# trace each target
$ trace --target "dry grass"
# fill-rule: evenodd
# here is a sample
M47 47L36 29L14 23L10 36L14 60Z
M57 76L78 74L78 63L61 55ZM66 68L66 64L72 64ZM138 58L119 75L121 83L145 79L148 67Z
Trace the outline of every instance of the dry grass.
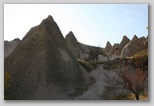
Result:
M140 94L139 100L148 100L148 95L146 95ZM131 100L136 100L135 96L132 92L128 98Z

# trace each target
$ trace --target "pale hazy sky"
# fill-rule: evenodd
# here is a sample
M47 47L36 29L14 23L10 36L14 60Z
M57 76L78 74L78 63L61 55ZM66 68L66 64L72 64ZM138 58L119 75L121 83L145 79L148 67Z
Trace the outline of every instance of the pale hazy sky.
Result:
M148 34L148 30L147 32L146 28L148 25L148 4L4 4L4 40L8 40L9 41L15 39L13 38L18 38L22 39L30 29L32 27L37 25L41 23L42 20L46 18L50 15L54 18L55 21L58 25L64 37L66 36L66 35L69 31L73 31L74 34L79 42L95 46L99 46L103 47L105 46L107 41L110 41L112 45L115 43L119 43L122 39L123 35L127 35L131 40L135 33L138 37L149 35Z

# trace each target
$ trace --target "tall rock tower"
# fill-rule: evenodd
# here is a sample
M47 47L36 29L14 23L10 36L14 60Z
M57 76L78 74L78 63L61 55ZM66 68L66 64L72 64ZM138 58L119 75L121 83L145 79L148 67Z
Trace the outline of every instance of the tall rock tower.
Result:
M80 95L84 90L86 90L91 82L91 79L89 75L79 63L78 63L76 58L69 49L66 44L66 42L58 26L51 16L48 16L47 18L42 21L39 25L32 28L30 30L25 36L22 40L21 42L11 54L10 56L5 59L4 64L4 70L11 75L10 85L11 85L9 89L6 91L10 98L10 99L19 100L47 100L74 99L76 95Z

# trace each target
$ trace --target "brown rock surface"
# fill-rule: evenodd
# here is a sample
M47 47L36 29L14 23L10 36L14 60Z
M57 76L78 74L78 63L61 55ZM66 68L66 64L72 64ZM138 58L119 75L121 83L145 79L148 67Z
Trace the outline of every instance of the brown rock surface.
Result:
M124 47L121 53L121 57L128 57L132 56L140 51L145 49L144 42L143 44L135 34L133 38L125 47Z
M127 36L123 36L123 38L119 46L119 53L121 54L122 49L130 42L130 40Z
M10 41L4 41L4 58L5 58L10 55L15 48L20 42L20 39L16 38L18 39L15 39L9 42Z
M120 49L119 48L119 43L115 43L112 47L110 51L110 54L117 54L118 53L119 55L119 50L118 51L115 51L115 47L116 48Z
M112 47L112 45L111 44L108 40L107 43L104 50L105 50L105 52L109 53Z
M4 67L5 73L8 72L11 76L10 89L7 91L11 99L18 100L32 100L30 99L38 100L36 99L43 100L49 100L54 99L58 100L63 99L74 99L74 97L80 94L88 87L91 82L91 79L89 75L77 61L75 56L70 51L66 44L65 40L58 26L51 16L48 16L48 18L43 20L39 25L32 28L30 30L25 36L17 47L11 54L11 55L6 58L4 62Z
M144 37L140 37L139 39L141 43L144 43L147 39L143 36Z
M72 31L71 31L66 35L65 39L69 48L77 58L82 58L82 60L85 56L84 57L84 52L82 48L74 35Z

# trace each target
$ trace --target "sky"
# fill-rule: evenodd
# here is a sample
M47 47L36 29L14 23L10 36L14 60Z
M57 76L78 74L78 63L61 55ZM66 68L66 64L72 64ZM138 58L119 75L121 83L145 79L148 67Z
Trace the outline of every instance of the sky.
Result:
M58 25L64 37L71 31L73 32L79 42L86 44L95 46L104 47L109 40L112 45L115 43L120 43L124 35L128 35L126 36L130 39L132 39L135 33L138 37L146 36L145 37L148 35L148 31L146 28L148 25L148 4L4 4L4 40L6 40L10 41L16 38L22 39L30 29L32 27L37 25L41 23L42 20L46 18L50 15L54 18L55 21Z

